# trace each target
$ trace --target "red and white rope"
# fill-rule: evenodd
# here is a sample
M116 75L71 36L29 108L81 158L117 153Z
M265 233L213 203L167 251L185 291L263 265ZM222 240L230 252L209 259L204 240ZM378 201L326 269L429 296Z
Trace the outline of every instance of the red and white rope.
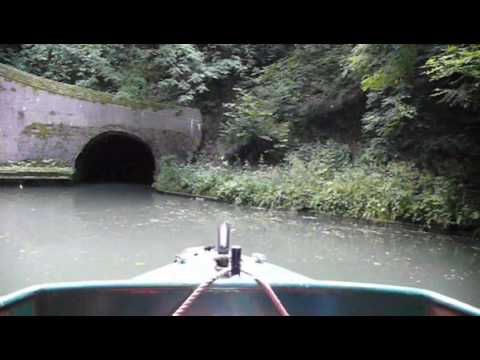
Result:
M224 276L230 272L230 269L225 269L209 280L199 285L195 290L182 304L175 312L172 316L183 316L197 298L212 284L218 279ZM267 282L248 272L244 270L240 270L245 274L253 278L262 288L266 293L269 298L270 298L276 309L281 316L290 316L286 310L281 302L270 286Z
M289 316L289 314L286 310L281 302L271 287L267 282L252 274L244 270L240 270L245 274L251 276L264 290L268 296L271 300L278 312L281 316Z
M222 277L231 271L230 270L229 268L220 272L213 277L209 280L199 285L195 290L182 304L175 312L172 316L183 316L186 311L197 298L214 282L221 277Z

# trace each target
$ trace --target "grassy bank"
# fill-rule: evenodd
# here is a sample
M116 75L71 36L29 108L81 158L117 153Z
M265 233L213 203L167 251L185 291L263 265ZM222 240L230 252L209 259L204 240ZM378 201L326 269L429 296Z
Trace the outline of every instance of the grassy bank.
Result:
M453 180L431 174L416 168L411 164L403 162L393 162L383 165L370 163L361 158L353 162L349 153L340 146L336 147L317 145L303 148L291 153L283 164L275 166L242 167L199 161L194 164L177 164L169 159L165 160L154 186L158 191L169 191L216 197L231 203L243 204L267 208L304 210L319 214L327 214L380 221L398 221L422 224L427 226L438 225L446 228L455 225L468 225L480 218L480 212L470 208L462 202L462 190Z

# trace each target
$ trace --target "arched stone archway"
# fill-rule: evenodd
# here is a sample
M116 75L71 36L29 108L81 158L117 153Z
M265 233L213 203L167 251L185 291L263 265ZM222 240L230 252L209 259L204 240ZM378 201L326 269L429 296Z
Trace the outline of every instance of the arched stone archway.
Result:
M142 139L135 135L120 131L108 131L100 134L91 139L84 147L75 160L75 177L77 181L90 182L133 182L137 183L152 184L155 170L155 159L151 149Z

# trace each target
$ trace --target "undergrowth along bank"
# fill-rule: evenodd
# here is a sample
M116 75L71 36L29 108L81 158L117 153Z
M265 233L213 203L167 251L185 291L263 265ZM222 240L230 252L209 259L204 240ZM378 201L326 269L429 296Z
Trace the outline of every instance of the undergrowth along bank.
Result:
M195 163L183 164L176 163L172 158L165 158L153 187L160 191L180 192L215 197L231 203L274 209L288 209L308 211L319 214L326 214L387 222L396 221L407 222L429 226L438 225L447 228L456 225L469 225L480 218L480 212L463 203L461 186L452 179L440 176L435 176L427 171L418 169L411 163L398 161L385 164L374 163L361 156L353 160L346 147L330 142L326 144L305 145L290 153L282 164L275 166L235 166L199 160Z

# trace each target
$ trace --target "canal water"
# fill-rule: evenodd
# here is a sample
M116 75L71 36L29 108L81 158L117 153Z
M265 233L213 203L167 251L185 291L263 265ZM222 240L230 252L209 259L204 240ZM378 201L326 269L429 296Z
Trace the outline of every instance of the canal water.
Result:
M254 252L265 253L269 261L317 279L366 282L420 287L436 291L480 307L480 244L466 244L464 239L442 234L427 233L410 226L393 225L385 227L329 217L314 218L285 212L254 209L219 203L158 194L145 186L121 184L87 184L75 186L6 186L0 187L0 295L39 283L88 280L127 279L171 262L184 247L215 244L218 223L229 221L233 226L232 242L241 246L246 254Z

